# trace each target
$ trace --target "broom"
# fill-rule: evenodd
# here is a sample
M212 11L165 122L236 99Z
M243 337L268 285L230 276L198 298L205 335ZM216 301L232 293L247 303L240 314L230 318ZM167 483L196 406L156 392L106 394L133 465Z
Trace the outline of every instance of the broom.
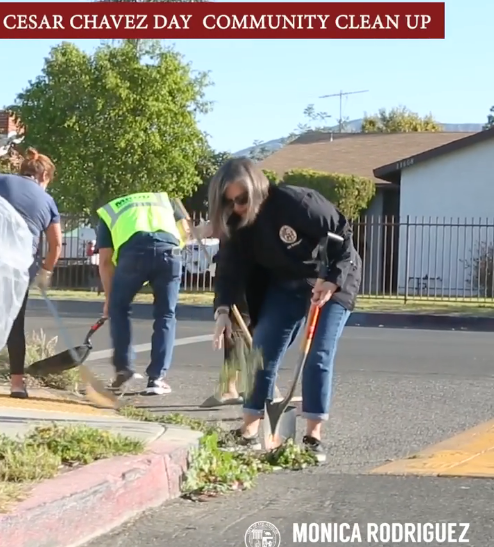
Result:
M224 342L230 344L230 353L227 360L225 359L220 372L220 379L216 395L219 395L218 400L221 400L221 395L229 390L229 385L232 379L236 379L238 392L241 393L244 399L249 398L253 389L256 375L258 370L262 369L263 365L262 352L258 349L252 349L252 338L248 329L236 305L232 307L233 318L232 325L232 340Z
M236 305L232 309L235 322L240 329L233 329L232 340L225 340L225 343L231 343L231 350L229 358L225 360L220 371L220 375L215 394L207 399L201 406L206 407L220 406L224 403L221 396L227 391L229 383L235 378L239 381L238 391L244 394L244 398L250 396L254 385L256 373L262 366L262 356L260 350L252 349L252 337ZM197 233L191 218L180 199L174 198L176 204L188 222L191 231L204 253L209 263L213 262L210 254ZM233 403L240 403L240 400L235 399ZM232 404L231 400L225 402ZM279 393L276 387L275 391Z

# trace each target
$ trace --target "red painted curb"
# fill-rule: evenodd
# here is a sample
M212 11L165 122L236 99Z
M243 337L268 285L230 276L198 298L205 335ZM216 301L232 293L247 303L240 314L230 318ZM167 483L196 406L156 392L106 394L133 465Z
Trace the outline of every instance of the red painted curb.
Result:
M141 455L120 457L100 461L43 482L36 486L28 499L16 505L12 512L0 515L0 531L1 545L11 547L78 547L120 525L142 512L179 496L183 474L187 469L190 449L197 447L197 441L166 440L166 436L150 444L147 451Z

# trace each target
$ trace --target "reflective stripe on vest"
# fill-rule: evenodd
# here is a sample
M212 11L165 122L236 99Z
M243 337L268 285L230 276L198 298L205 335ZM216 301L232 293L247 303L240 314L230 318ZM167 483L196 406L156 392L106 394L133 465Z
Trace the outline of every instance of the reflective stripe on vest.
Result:
M175 220L173 208L167 194L163 193L138 193L118 198L98 209L97 213L107 226L111 233L114 247L113 262L117 263L119 250L136 232L155 232L162 231L168 233L177 239L180 248L184 247L184 240Z

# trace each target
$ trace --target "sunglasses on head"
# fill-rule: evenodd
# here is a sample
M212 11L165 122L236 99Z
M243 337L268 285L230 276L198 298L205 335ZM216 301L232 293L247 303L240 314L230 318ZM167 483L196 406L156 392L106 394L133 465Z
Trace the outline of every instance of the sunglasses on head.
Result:
M248 194L249 193L245 192L241 194L232 199L229 199L225 197L224 196L224 201L226 205L233 207L236 205L243 206L245 206L248 202Z

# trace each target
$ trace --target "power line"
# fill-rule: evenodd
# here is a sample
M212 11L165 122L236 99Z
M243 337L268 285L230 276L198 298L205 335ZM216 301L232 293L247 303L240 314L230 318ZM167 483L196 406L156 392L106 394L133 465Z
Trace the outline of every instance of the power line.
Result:
M339 131L341 134L342 130L343 121L342 110L342 100L344 96L369 92L369 90L361 90L357 91L353 91L347 92L341 91L338 93L321 96L318 98L324 98L339 97Z

